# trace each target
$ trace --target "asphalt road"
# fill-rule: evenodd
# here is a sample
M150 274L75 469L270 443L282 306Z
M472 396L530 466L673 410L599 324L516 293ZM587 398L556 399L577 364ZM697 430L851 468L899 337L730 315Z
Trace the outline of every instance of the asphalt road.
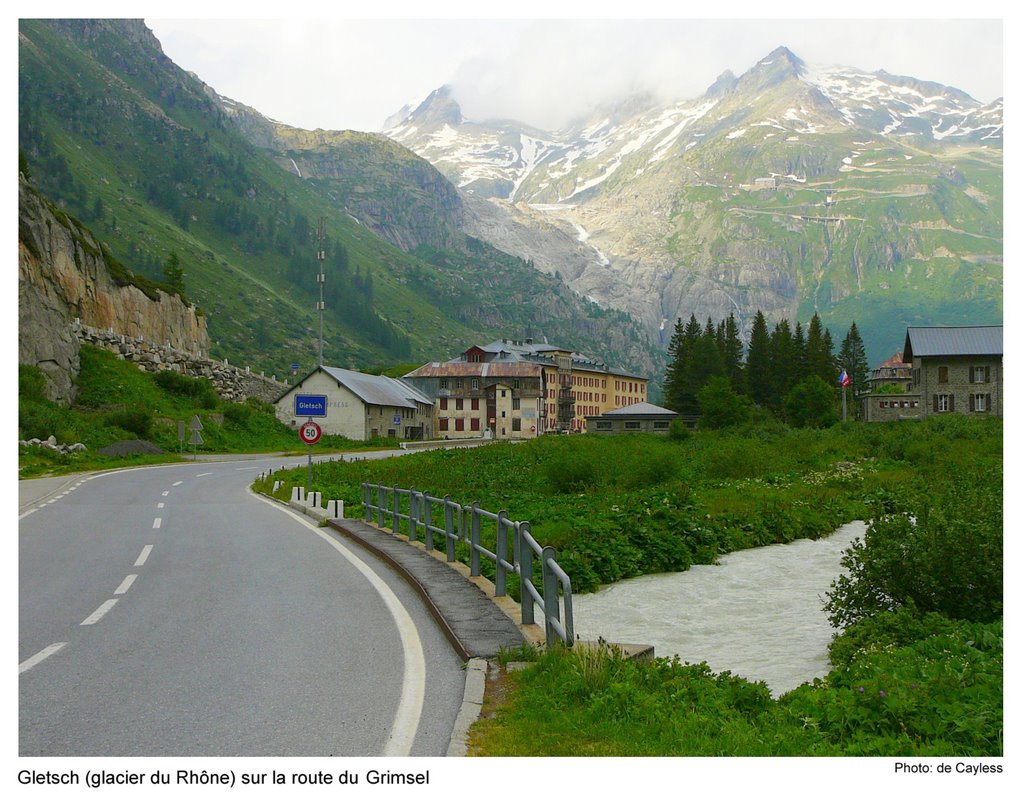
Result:
M88 477L21 483L19 652L20 754L24 756L195 756L444 755L463 694L464 676L459 660L410 588L374 557L292 512L246 490L259 471L282 465L282 457L241 462L200 463L133 469Z

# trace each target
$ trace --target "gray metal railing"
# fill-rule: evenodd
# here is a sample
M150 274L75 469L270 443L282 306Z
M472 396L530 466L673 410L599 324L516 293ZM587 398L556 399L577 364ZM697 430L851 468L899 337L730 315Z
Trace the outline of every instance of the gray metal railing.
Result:
M519 577L520 615L523 624L535 624L535 606L539 606L543 615L547 645L552 646L557 639L571 647L574 640L571 580L557 562L555 548L540 546L531 534L529 523L511 520L505 511L495 513L482 509L477 502L463 506L447 497L438 498L417 490L362 483L364 514L367 521L375 519L378 526L384 528L389 520L392 533L401 534L404 530L410 540L419 540L421 531L427 550L435 549L435 536L442 537L446 558L450 563L456 561L456 543L463 543L469 547L470 576L481 576L481 558L486 557L493 563L495 571L495 597L507 596L509 572ZM494 552L482 544L482 529L493 527ZM537 588L534 578L535 561L539 561L541 588ZM491 542L490 533L483 533L485 541Z

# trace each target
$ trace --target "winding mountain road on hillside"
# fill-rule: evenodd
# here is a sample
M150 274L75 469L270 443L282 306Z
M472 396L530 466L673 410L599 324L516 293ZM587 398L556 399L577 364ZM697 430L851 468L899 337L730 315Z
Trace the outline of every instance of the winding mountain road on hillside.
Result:
M19 537L20 606L19 621L20 755L225 755L444 755L463 694L464 678L460 661L409 587L375 559L289 510L252 494L247 488L259 471L282 465L279 457L258 461L180 464L134 469L78 478L22 510Z

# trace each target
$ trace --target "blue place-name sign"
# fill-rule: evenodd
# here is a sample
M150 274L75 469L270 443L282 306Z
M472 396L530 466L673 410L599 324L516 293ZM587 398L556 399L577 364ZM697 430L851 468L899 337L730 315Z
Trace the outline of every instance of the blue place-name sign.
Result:
M305 395L297 394L295 397L295 412L297 417L327 417L327 395Z

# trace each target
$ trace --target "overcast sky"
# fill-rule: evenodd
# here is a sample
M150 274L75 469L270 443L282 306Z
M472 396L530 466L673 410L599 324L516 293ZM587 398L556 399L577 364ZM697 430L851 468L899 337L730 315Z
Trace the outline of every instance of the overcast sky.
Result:
M985 103L1003 95L1003 23L999 20L909 19L813 20L814 16L837 8L808 3L782 4L796 19L607 19L609 5L591 1L585 8L606 19L585 19L569 11L580 4L519 2L515 8L521 19L474 19L474 5L453 1L430 4L430 12L447 18L413 19L401 16L403 3L388 3L389 19L344 19L334 16L281 19L165 19L155 14L146 18L169 56L222 94L256 108L265 115L296 127L379 131L388 115L450 82L468 118L509 117L543 128L554 128L597 104L639 89L651 90L667 100L697 97L726 69L739 75L778 46L785 45L808 63L848 65L871 71L879 69L954 86ZM673 13L656 4L634 3L656 15ZM934 1L925 7L938 15L946 4ZM914 13L903 3L901 13ZM857 7L870 11L871 2Z

